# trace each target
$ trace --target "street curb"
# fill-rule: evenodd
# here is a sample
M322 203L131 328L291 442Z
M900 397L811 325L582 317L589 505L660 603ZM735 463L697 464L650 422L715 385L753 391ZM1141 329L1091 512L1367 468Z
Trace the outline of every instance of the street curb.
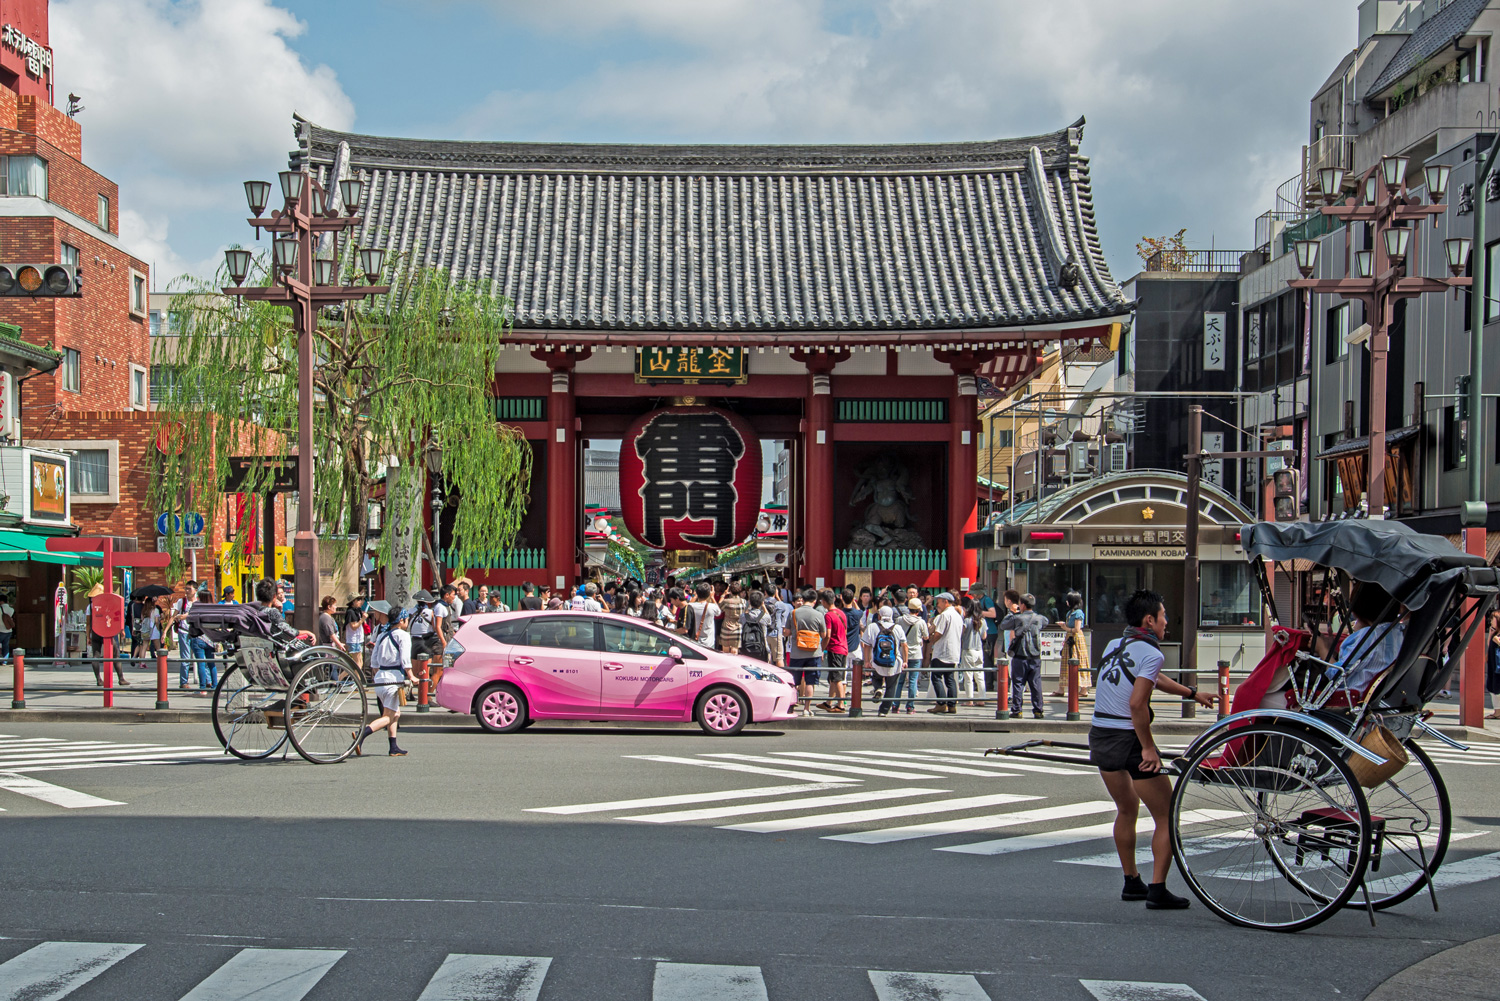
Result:
M1492 935L1449 948L1412 965L1389 978L1366 997L1365 1001L1408 1001L1415 997L1441 998L1445 1001L1491 1001L1495 996L1495 949L1500 946L1500 935Z
M1023 736L1085 736L1089 728L1089 721L973 718L943 719L891 719L870 715L853 718L842 716L799 717L755 726L784 731L846 730L850 731L953 732L1011 734ZM113 723L120 724L179 723L206 724L211 721L208 708L153 710L111 709L61 709L33 708L0 710L0 723ZM675 721L622 721L548 720L536 724L544 729L596 728L641 729L696 729L695 724ZM409 708L402 716L402 727L479 728L475 716L442 711L420 714ZM1195 722L1156 720L1152 733L1166 737L1193 737L1204 731L1215 719L1206 716ZM1441 726L1436 729L1459 742L1500 742L1500 731L1474 730L1460 726Z

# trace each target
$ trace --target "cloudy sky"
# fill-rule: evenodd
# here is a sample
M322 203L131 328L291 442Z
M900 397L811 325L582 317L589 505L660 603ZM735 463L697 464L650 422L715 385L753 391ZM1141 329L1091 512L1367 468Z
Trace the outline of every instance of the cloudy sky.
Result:
M293 110L326 126L379 134L439 138L668 142L909 142L997 138L1053 131L1085 115L1100 228L1113 271L1122 280L1137 271L1136 240L1186 227L1190 246L1246 249L1276 186L1297 171L1311 93L1355 41L1356 0L1031 0L332 0L52 0L52 25L58 92L82 95L85 158L121 184L122 236L153 267L158 288L182 272L206 273L227 244L249 240L240 181L284 170Z

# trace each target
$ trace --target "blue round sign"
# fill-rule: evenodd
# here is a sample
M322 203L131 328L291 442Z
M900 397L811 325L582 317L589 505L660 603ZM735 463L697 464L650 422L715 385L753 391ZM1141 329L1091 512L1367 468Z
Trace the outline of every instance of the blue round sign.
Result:
M169 513L160 513L156 521L157 534L162 535L168 535L172 530L181 531L182 523L180 517Z
M202 515L196 512L191 512L183 517L183 530L185 534L194 536L203 534L205 526L205 521Z

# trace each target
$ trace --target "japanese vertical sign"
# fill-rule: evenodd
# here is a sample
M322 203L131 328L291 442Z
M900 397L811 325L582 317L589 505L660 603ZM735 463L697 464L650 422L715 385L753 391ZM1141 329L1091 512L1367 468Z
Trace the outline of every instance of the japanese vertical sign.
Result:
M753 530L759 513L762 475L760 442L748 424L737 415L714 407L675 407L642 416L633 423L622 442L620 465L621 513L631 534L650 548L716 550L742 542Z
M1204 481L1223 488L1223 459L1209 459L1202 462L1201 476ZM1212 453L1224 451L1225 434L1221 432L1203 432L1202 437L1202 446L1204 451Z
M635 378L639 382L664 382L692 384L706 381L744 383L747 377L746 353L740 348L674 348L642 348L637 350Z
M1203 371L1224 371L1226 366L1227 340L1226 330L1227 314L1223 312L1207 312L1203 313Z

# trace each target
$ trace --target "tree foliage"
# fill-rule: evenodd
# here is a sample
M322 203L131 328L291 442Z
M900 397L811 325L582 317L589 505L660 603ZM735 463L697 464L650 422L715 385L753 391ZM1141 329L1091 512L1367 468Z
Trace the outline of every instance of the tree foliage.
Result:
M1148 269L1167 271L1178 271L1187 263L1189 250L1185 240L1186 229L1182 228L1173 235L1155 237L1145 236L1136 244L1135 251ZM1162 254L1159 263L1153 268L1152 259L1157 253Z
M462 561L511 546L527 504L532 457L520 430L495 423L489 397L499 352L511 322L511 304L486 285L457 280L444 271L421 268L404 256L388 263L389 295L321 311L315 336L313 461L315 522L320 537L367 538L369 504L391 465L424 467L432 447L439 450L445 492L462 496L450 544ZM155 350L159 432L174 446L156 450L149 494L155 510L197 510L211 520L222 504L234 457L259 457L236 486L239 493L264 497L276 478L277 466L297 454L298 360L290 309L280 304L237 301L218 292L230 282L222 269L213 281L190 278L178 281L169 323L178 336L160 339ZM388 566L394 536L412 531L395 513L421 509L407 497L386 497L387 516L377 559ZM401 492L422 490L424 477L393 477ZM261 257L249 282L272 284L267 261ZM343 262L349 284L359 284L350 261ZM180 542L174 533L168 544L180 561Z

